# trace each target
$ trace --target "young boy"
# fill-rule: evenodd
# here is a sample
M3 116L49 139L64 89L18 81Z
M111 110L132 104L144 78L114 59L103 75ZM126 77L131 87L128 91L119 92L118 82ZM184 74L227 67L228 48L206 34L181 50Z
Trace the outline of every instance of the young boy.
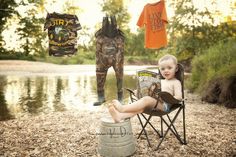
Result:
M139 100L127 105L123 105L117 100L113 100L111 105L109 107L109 111L112 117L115 122L119 122L127 118L133 117L134 116L140 113L144 112L145 109L153 109L158 102L156 109L159 110L167 112L169 111L171 105L167 103L149 96L145 96L140 99ZM160 58L158 62L159 66L159 69L161 74L164 78L161 82L161 91L164 91L170 93L175 98L179 100L183 99L182 98L181 83L178 79L175 78L175 74L178 70L177 65L177 60L175 56L171 55L168 54Z

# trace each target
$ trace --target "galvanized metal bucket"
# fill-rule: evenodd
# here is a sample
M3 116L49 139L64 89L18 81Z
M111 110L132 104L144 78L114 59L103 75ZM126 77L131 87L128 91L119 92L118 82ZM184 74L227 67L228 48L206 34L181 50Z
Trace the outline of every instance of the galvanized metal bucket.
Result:
M131 124L130 119L128 119L118 123L114 123L114 122L111 117L103 117L105 118L101 118L100 130L99 134L98 149L99 154L106 157L123 157L133 155L136 149L135 146L135 141L133 136Z

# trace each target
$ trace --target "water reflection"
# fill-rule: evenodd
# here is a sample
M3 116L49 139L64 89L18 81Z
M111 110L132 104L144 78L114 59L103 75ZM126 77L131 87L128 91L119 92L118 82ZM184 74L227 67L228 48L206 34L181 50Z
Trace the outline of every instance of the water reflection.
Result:
M87 75L80 75L46 76L35 76L13 75L0 76L0 120L4 120L18 117L22 115L34 115L53 112L58 111L63 111L73 109L83 109L90 110L94 109L93 102L97 101L96 86L96 80L95 76ZM111 100L117 97L116 92L116 80L113 74L108 74L105 86L105 94L107 100ZM124 87L135 88L135 77L129 75L125 75L124 82ZM126 103L128 98L128 94L126 91L124 94L125 101Z
M6 82L7 82L5 77L0 77L0 120L4 120L13 118L13 116L11 115L9 110L7 106L7 102L6 102L4 93L3 88L5 84L6 86Z

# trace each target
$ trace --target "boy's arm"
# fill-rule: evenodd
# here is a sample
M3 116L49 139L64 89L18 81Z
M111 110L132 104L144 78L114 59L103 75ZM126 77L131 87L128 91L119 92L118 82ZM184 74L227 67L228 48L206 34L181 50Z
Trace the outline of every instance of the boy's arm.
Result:
M158 94L162 101L163 99L163 101L168 103L171 104L179 104L180 102L180 100L176 99L174 96L167 92L163 91L164 92L159 92Z
M178 80L177 79L175 83L174 81L174 98L180 100L181 102L182 98L182 86L180 81Z

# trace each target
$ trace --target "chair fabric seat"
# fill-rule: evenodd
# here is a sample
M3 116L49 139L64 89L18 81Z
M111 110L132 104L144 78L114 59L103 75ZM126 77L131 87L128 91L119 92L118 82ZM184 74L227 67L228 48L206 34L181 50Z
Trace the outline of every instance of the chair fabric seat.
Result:
M175 110L181 106L183 105L181 104L173 104L171 107L169 112L165 112L160 110L154 110L156 109L152 110L154 109L150 110L150 108L148 111L148 109L143 112L150 115L151 114L154 116L162 116L167 114L170 113Z

